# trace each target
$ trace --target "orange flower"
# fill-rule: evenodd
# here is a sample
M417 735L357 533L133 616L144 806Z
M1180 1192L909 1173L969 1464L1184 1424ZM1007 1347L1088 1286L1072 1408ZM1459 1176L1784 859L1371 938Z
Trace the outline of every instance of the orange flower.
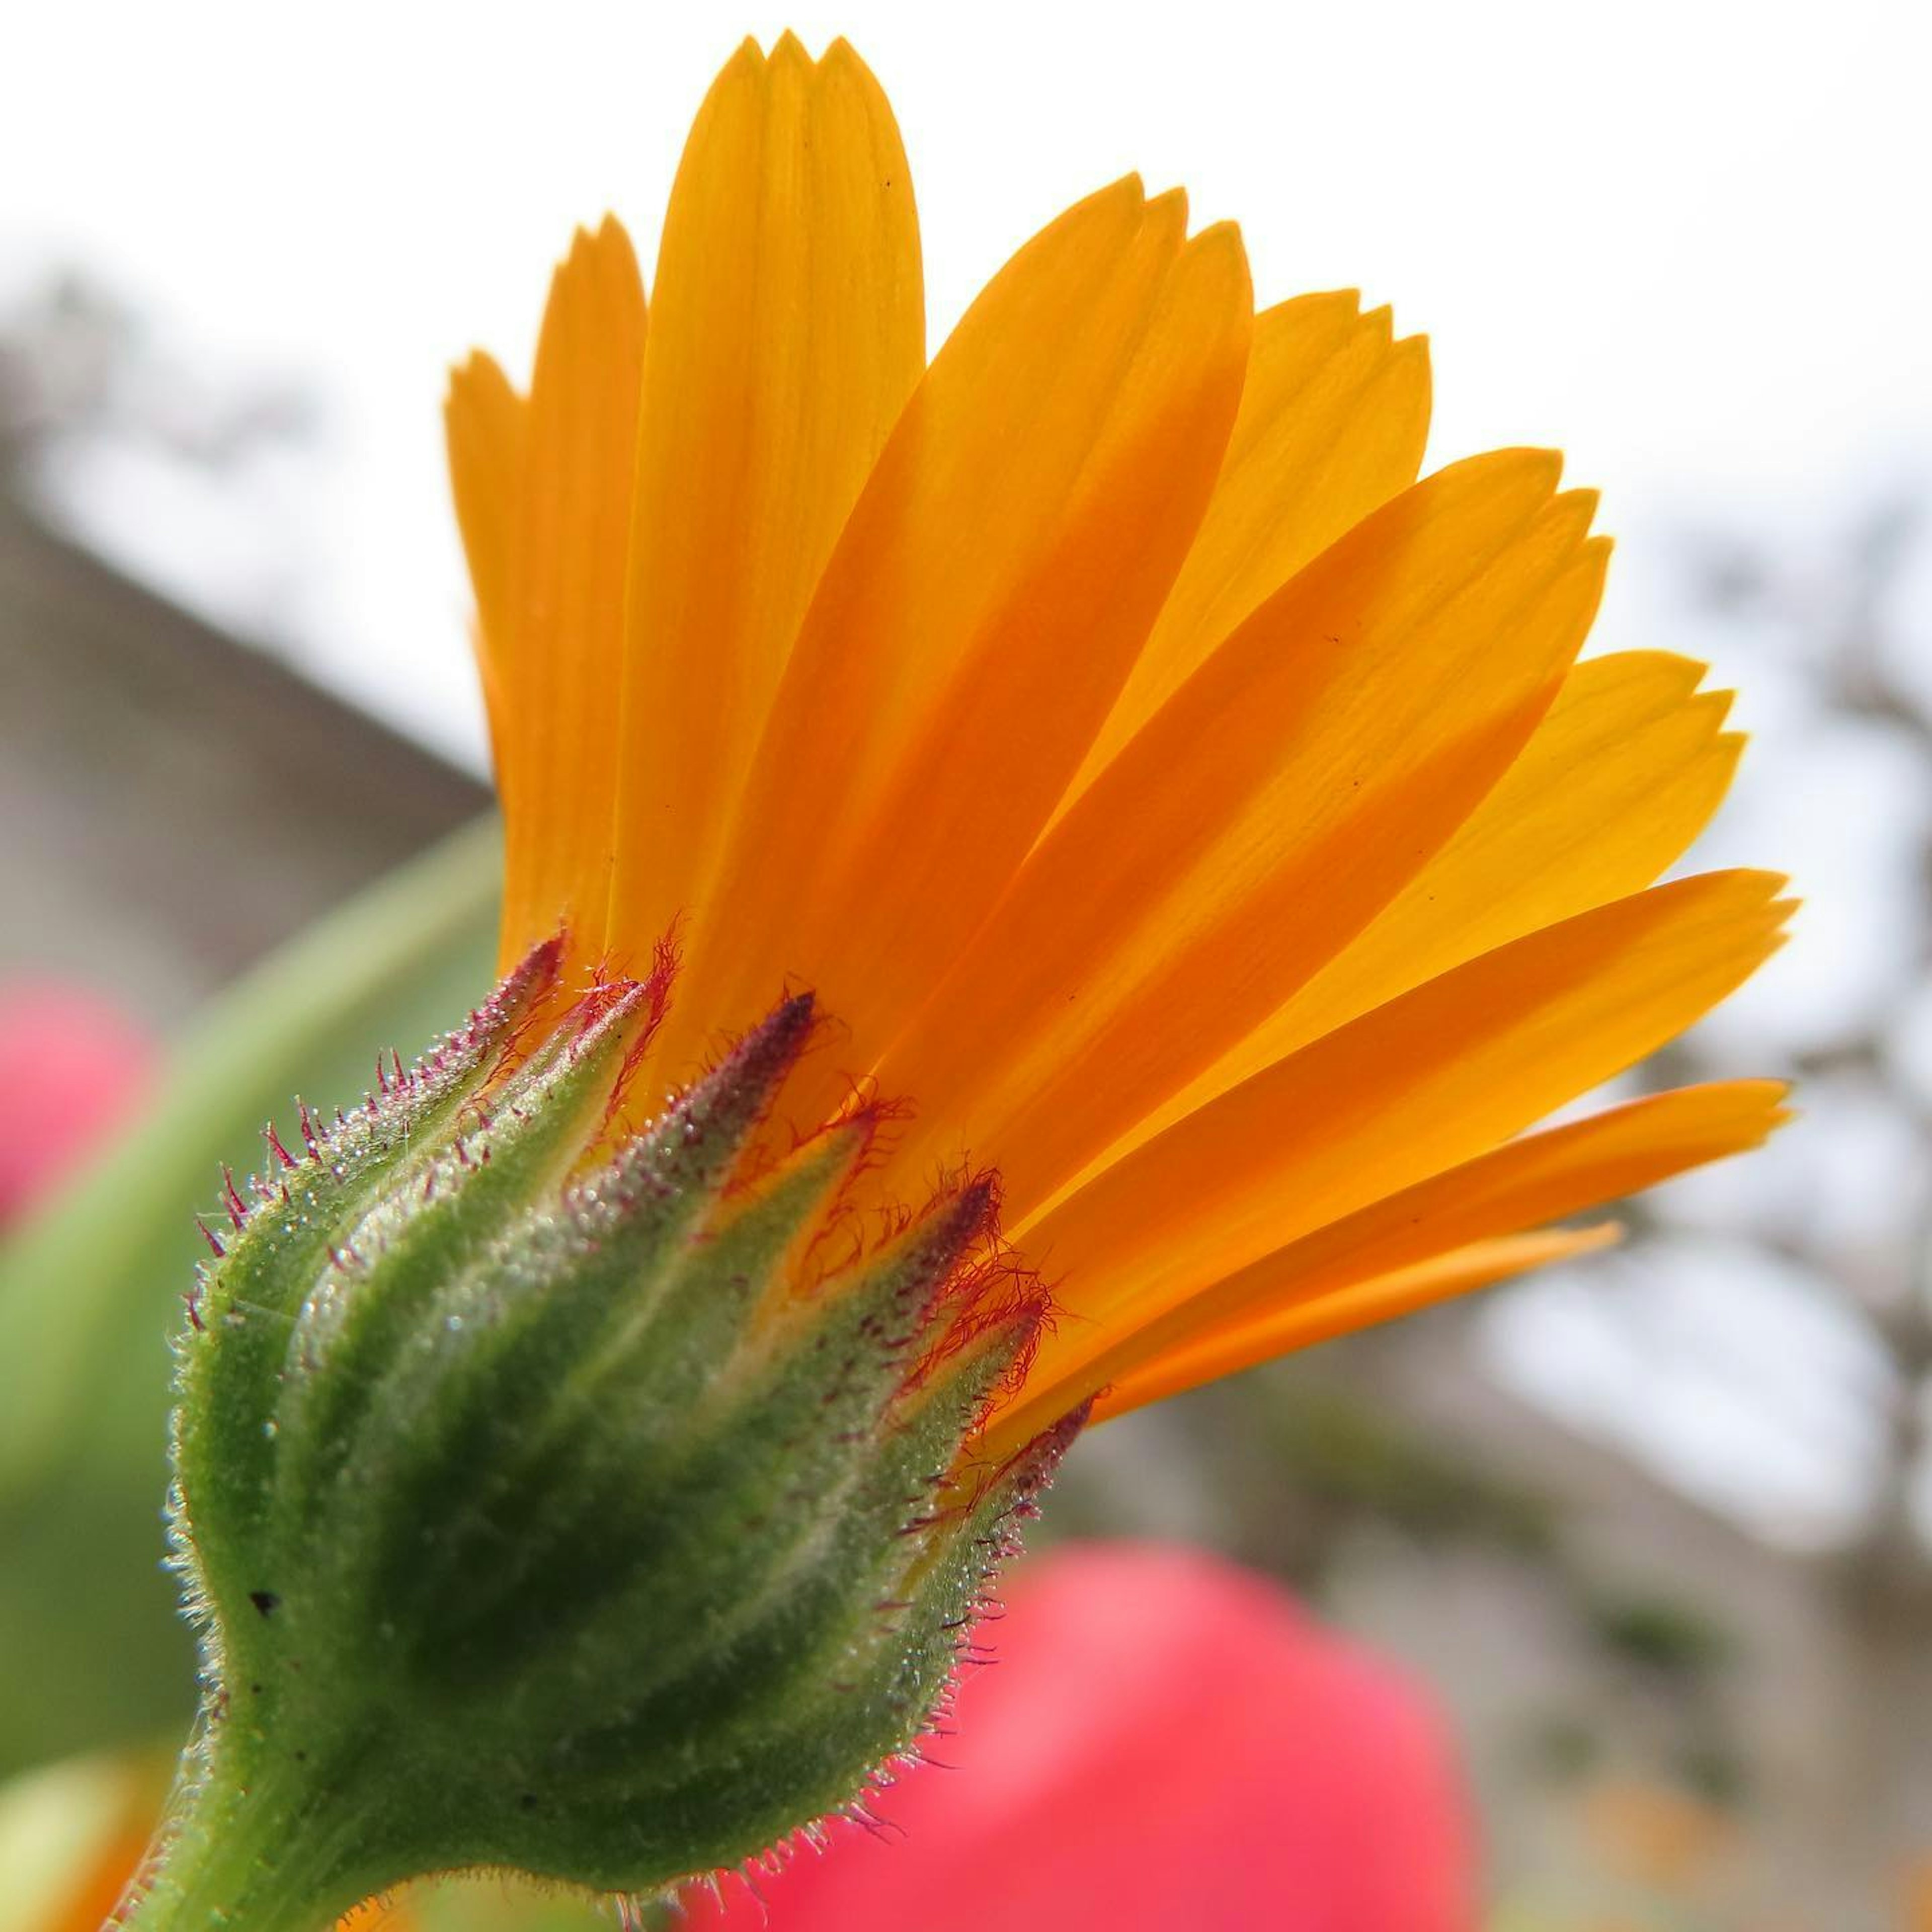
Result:
M505 959L562 926L577 971L641 970L668 934L682 955L674 1002L652 1052L660 1082L684 1079L788 984L812 987L844 1031L792 1077L782 1112L801 1132L839 1108L856 1082L912 1109L865 1186L880 1203L921 1196L938 1172L968 1157L1000 1172L1007 1234L1055 1285L1060 1318L990 1432L1010 1448L1093 1394L1103 1416L1606 1240L1613 1230L1549 1225L1762 1138L1783 1115L1777 1084L1738 1081L1656 1095L1552 1131L1524 1130L1672 1038L1745 977L1779 942L1778 878L1730 871L1658 885L1719 802L1739 748L1696 664L1652 651L1578 662L1608 554L1550 453L1510 449L1418 476L1430 411L1425 347L1340 293L1254 310L1240 236L1226 223L1189 236L1185 200L1124 180L1080 202L1020 249L927 363L919 236L906 159L884 94L842 42L814 63L789 35L767 56L748 42L705 101L674 184L649 304L629 240L614 219L579 237L555 278L527 394L479 354L453 379L448 434L507 829Z

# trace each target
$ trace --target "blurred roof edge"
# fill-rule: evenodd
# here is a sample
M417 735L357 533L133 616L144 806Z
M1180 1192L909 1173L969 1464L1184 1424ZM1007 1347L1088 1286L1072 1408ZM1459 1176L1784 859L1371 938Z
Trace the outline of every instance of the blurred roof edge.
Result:
M0 812L12 832L0 860L0 888L10 914L0 938L0 970L72 976L112 992L154 1024L170 1024L252 960L349 894L488 807L487 788L427 750L320 688L284 662L171 603L53 530L20 500L0 487Z

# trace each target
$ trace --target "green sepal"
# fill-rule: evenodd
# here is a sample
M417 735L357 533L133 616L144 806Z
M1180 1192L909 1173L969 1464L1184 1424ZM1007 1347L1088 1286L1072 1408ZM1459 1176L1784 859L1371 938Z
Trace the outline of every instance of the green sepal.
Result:
M914 1742L942 1700L980 1592L1063 1444L1051 1435L999 1470L973 1466L968 1444L1035 1338L1043 1298L1001 1256L992 1184L964 1180L883 1241L855 1240L842 1204L877 1125L861 1110L761 1166L759 1128L812 1030L809 998L789 999L648 1129L598 1154L664 1000L661 986L608 987L555 1018L554 955L540 952L460 1032L273 1175L206 1276L182 1347L172 1517L191 1607L203 1621L208 1701L170 1858L136 1923L160 1932L225 1912L238 1928L318 1925L374 1891L430 1870L495 1867L631 1896L746 1859L845 1804Z
M196 1498L200 1587L227 1600L248 1586L223 1572L224 1556L260 1534L283 1457L274 1440L284 1388L298 1401L310 1378L287 1382L287 1364L306 1303L326 1294L351 1258L364 1220L410 1191L414 1174L462 1138L462 1117L534 1006L553 987L558 954L553 946L535 952L460 1030L439 1042L412 1068L378 1066L378 1089L353 1111L319 1123L304 1109L298 1156L270 1130L271 1165L243 1191L224 1170L225 1226L204 1230L217 1258L188 1297L189 1329L178 1343L180 1414L195 1420L175 1444L175 1486L191 1486Z
M331 1244L317 1282L302 1302L280 1352L299 1363L302 1372L287 1379L277 1424L288 1440L275 1460L274 1508L279 1523L304 1523L328 1509L332 1495L382 1471L352 1466L351 1448L365 1440L364 1412L389 1395L392 1413L416 1422L392 1385L430 1338L463 1318L448 1308L448 1287L490 1257L531 1199L560 1188L599 1121L627 1059L662 1017L662 990L646 984L632 988L588 1016L580 1028L563 1027L542 1050L484 1095L488 1064L410 1124L413 1152L340 1244ZM484 1024L497 1037L512 1036L526 1006L520 1000ZM374 1268L383 1276L381 1293L362 1292L361 1277Z

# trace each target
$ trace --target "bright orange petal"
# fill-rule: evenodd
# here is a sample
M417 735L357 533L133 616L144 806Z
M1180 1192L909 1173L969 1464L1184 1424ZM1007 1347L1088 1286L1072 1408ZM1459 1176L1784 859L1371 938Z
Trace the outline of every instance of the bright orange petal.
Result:
M1109 1151L1116 1158L1265 1066L1426 980L1510 940L1642 888L1678 859L1708 821L1729 785L1743 741L1721 729L1730 694L1696 692L1703 667L1666 652L1618 653L1578 664L1520 757L1452 839L1376 920L1276 1013Z
M523 794L509 818L502 942L505 967L567 922L581 959L600 952L617 754L614 698L623 666L622 604L646 310L636 259L622 226L608 217L594 235L580 232L554 278L538 343L529 404L518 530L510 589L513 633L506 658L497 735L520 770Z
M1740 982L1774 947L1786 908L1773 898L1780 881L1760 872L1704 874L1622 899L1489 952L1318 1040L1237 1088L1101 1174L1019 1235L1030 1258L1060 1280L1069 1318L1042 1348L1038 1374L1050 1381L1090 1336L1136 1329L1215 1282L1328 1222L1481 1153L1654 1050Z
M55 1909L52 1918L41 1922L40 1932L100 1932L102 1927L110 1923L130 1878L140 1865L147 1847L148 1832L143 1826L129 1826L100 1850L83 1872L75 1874L72 1890Z
M998 1160L1016 1216L1028 1214L1095 1155L1277 1007L1402 887L1488 790L1528 738L1583 638L1600 590L1603 546L1585 538L1590 499L1552 496L1556 459L1536 452L1509 452L1460 465L1405 493L1271 599L1192 677L1046 837L1000 908L878 1072L884 1091L913 1096L924 1112L902 1151L900 1172L916 1172L966 1148Z
M404 1901L378 1900L356 1908L339 1921L335 1932L412 1932L420 1923L418 1915Z
M1294 574L1416 478L1424 453L1431 389L1426 343L1418 337L1394 342L1387 309L1362 316L1353 293L1310 296L1276 306L1258 316L1240 410L1204 524L1120 699L1089 754L1075 790L1083 788L1221 642Z
M842 41L814 64L788 34L766 58L748 41L714 85L691 135L666 217L653 298L632 532L617 844L608 936L620 960L634 962L676 920L698 908L806 606L861 487L924 365L923 280L909 172L889 106L869 72Z
M1008 882L1037 836L1150 624L1207 503L1240 396L1250 329L1249 284L1239 237L1226 226L1210 230L1180 253L1054 546L909 727L886 794L806 908L792 955L860 1040L889 1040L915 1012ZM792 1100L808 1114L837 1094L800 1091Z
M1201 513L1235 408L1249 328L1244 264L1232 231L1214 231L1184 248L1185 203L1173 195L1148 203L1131 181L1090 196L1036 238L995 278L945 346L899 423L825 574L784 681L718 895L706 907L684 989L687 1016L754 1010L787 973L802 977L862 1040L913 986L1004 880L1052 804L1123 678ZM918 909L942 921L902 958L872 947L858 976L840 973L854 919L909 916ZM685 1032L666 1041L668 1060L702 1040Z
M1357 1324L1346 1318L1371 1304L1384 1282L1432 1300L1481 1284L1488 1264L1516 1252L1504 1244L1516 1231L1600 1207L1694 1166L1758 1145L1786 1117L1781 1082L1744 1081L1706 1084L1645 1097L1574 1123L1515 1140L1321 1226L1134 1325L1112 1316L1080 1331L1072 1322L1030 1380L1025 1408L1000 1427L1028 1433L1031 1418L1049 1419L1099 1388L1111 1390L1101 1406L1109 1414ZM1568 1237L1547 1231L1521 1238L1532 1244ZM1525 1268L1544 1258L1525 1248Z
M527 408L495 359L479 350L452 371L445 408L446 434L453 497L476 604L473 640L490 730L493 760L500 797L506 812L514 812L520 776L511 767L514 746L505 736L508 699L505 682L514 633L511 611L512 582L520 508L527 419Z
M486 681L494 677L511 642L510 601L512 564L521 492L528 410L496 360L478 350L452 372L444 414L453 497L477 604L481 656Z
M1614 1246L1622 1232L1614 1222L1580 1229L1546 1229L1476 1243L1336 1290L1309 1303L1291 1303L1214 1331L1190 1346L1162 1354L1148 1365L1121 1372L1108 1382L1094 1406L1093 1420L1103 1420L1272 1360L1491 1286L1532 1270Z

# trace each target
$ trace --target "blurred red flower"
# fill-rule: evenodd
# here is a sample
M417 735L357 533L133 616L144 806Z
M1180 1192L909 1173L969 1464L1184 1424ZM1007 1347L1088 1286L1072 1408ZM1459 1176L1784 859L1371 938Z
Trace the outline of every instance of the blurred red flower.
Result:
M52 982L23 981L0 986L0 1230L8 1227L52 1189L124 1118L146 1089L156 1068L157 1050L148 1035L116 1006L83 989Z
M1469 1810L1444 1723L1426 1694L1388 1662L1322 1628L1272 1583L1198 1552L1155 1545L1064 1546L1013 1577L1003 1620L985 1629L998 1664L970 1672L959 1693L960 1733L933 1746L952 1769L918 1770L868 1802L880 1829L838 1821L824 1856L801 1849L782 1872L691 1902L688 1932L1100 1932L1136 1926L1222 1932L1468 1932L1477 1919Z

